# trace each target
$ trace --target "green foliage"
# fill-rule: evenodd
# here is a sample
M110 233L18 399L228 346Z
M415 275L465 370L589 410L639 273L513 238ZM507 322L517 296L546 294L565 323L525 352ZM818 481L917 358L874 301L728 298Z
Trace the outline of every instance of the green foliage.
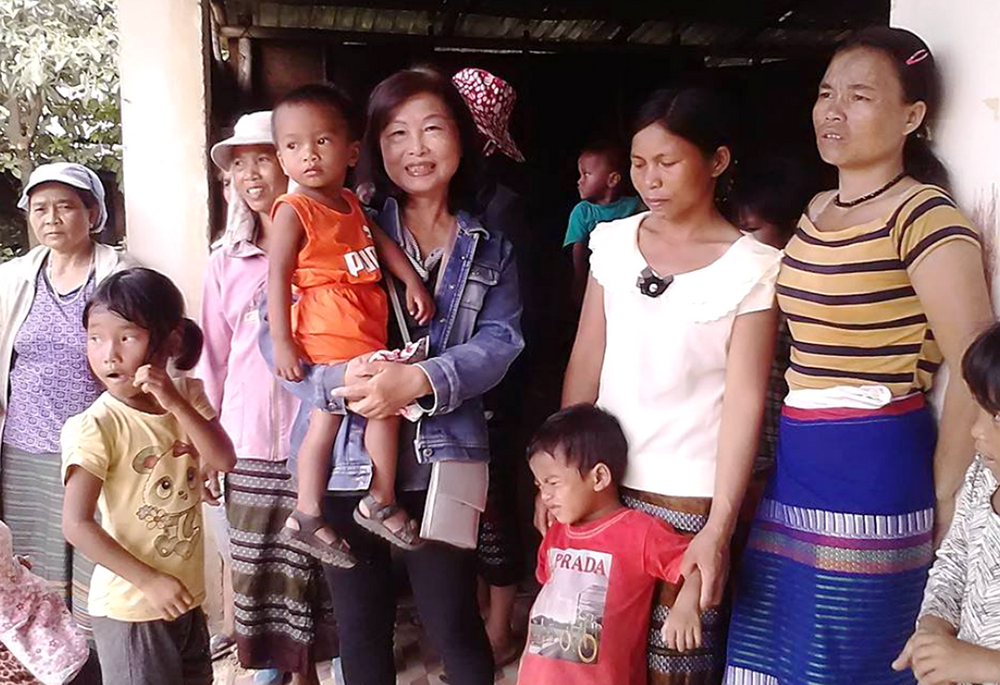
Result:
M23 180L35 165L48 161L66 159L117 172L121 165L119 82L117 66L118 44L115 0L0 0L0 170Z

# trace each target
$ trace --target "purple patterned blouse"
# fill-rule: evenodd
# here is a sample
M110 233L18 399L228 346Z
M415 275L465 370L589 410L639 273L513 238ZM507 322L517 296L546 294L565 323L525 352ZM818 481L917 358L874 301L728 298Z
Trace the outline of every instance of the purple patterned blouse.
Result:
M10 395L2 442L31 453L60 453L59 434L66 420L87 408L99 395L103 389L90 371L86 356L86 335L82 323L84 306L95 288L95 277L93 271L82 287L65 295L58 295L48 281L44 266L37 275L35 295L30 311L14 339L14 360L10 374Z

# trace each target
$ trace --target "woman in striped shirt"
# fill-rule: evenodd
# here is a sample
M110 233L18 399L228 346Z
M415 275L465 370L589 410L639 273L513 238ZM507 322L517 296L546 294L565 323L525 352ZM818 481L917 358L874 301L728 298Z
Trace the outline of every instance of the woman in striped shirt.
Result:
M839 188L815 197L788 246L778 281L778 299L792 334L789 385L780 431L776 473L762 501L742 569L729 643L727 684L785 685L857 682L872 685L913 682L912 675L889 668L911 633L932 555L936 508L938 536L948 528L955 495L973 452L969 433L975 406L962 382L949 384L939 428L923 400L940 365L956 366L976 332L991 319L978 233L942 187L946 174L926 143L927 122L937 103L936 70L927 45L909 31L882 27L863 31L836 52L820 85L813 118L820 155L839 170Z

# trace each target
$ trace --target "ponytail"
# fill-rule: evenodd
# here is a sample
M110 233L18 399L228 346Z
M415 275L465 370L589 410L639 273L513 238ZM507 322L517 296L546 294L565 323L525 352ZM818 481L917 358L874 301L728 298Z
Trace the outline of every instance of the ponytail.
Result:
M903 152L903 164L905 173L922 183L936 185L948 190L950 185L949 174L944 164L933 151L925 135L921 132L912 134L906 140Z
M175 354L174 365L178 370L184 371L192 369L197 363L202 351L204 337L200 328L192 319L184 317L177 328L180 335L180 344Z

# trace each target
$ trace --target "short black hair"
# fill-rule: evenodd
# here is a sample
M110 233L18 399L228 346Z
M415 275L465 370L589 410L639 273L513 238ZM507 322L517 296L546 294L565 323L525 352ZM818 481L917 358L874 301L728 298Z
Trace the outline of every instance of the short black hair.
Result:
M531 459L534 455L543 452L554 456L561 455L568 465L576 468L584 475L602 462L607 466L616 485L621 483L627 465L628 453L628 442L619 422L613 415L590 404L578 404L566 408L548 418L534 436L527 450L527 458Z
M1000 323L996 323L980 334L968 348L962 360L962 375L977 403L988 412L995 415L1000 413Z
M376 203L392 197L401 202L405 201L405 193L390 179L385 171L381 148L381 135L396 110L412 98L424 94L434 95L444 103L456 125L461 151L461 160L449 187L449 207L451 211L465 210L474 213L478 209L476 200L482 162L481 139L467 104L449 77L429 67L405 69L392 74L377 85L370 95L367 108L366 128L358 168L359 181L374 183Z
M581 149L580 155L587 154L592 154L600 156L606 160L613 171L620 173L624 179L628 177L630 164L629 154L624 145L614 140L597 140L589 143Z
M352 141L360 140L362 133L361 115L358 108L352 99L343 89L332 83L315 83L299 87L282 96L275 104L272 110L272 138L277 139L275 126L276 116L278 112L282 107L294 105L312 105L333 109L345 122Z
M777 226L786 240L791 238L797 223L815 190L804 164L789 157L774 155L751 159L741 168L739 178L733 188L728 202L734 212L745 210L751 211L764 221Z

